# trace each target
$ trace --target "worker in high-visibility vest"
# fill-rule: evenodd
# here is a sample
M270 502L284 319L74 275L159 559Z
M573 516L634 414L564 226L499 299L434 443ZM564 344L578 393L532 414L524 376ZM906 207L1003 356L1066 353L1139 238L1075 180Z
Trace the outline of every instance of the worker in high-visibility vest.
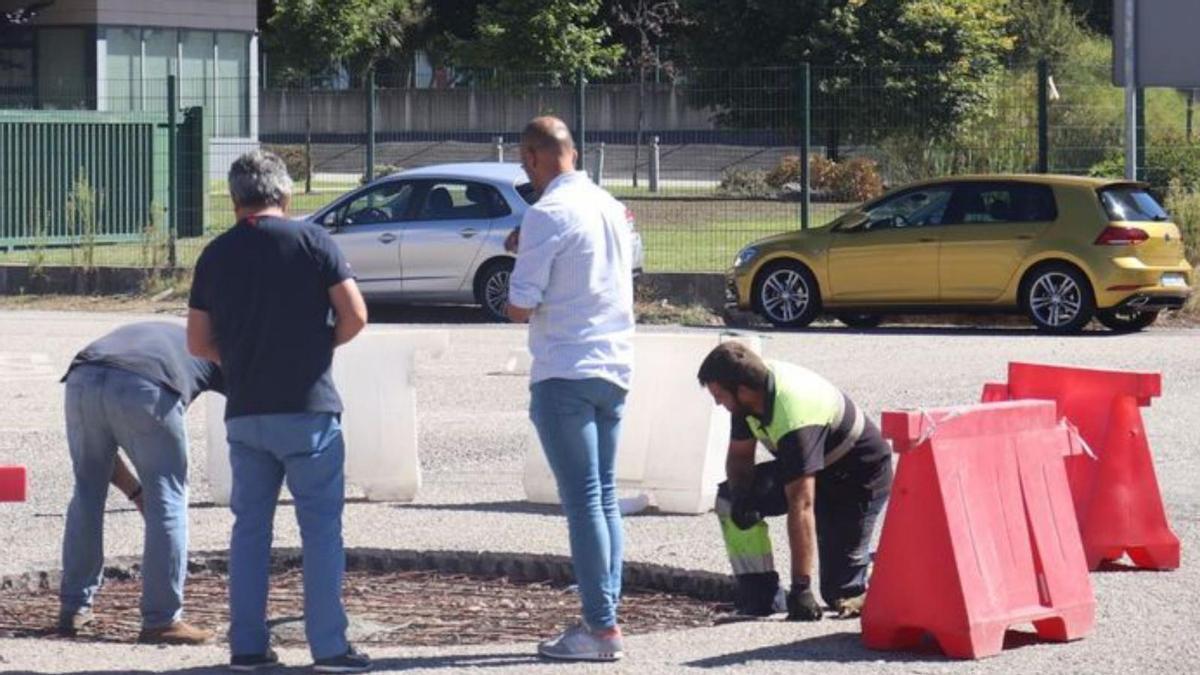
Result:
M813 594L814 558L819 558L821 595L831 610L844 617L859 615L865 595L869 565L869 545L876 522L890 493L892 478L891 449L877 428L849 398L823 377L802 367L778 361L765 361L739 341L726 341L713 350L704 361L697 376L716 401L732 413L731 438L726 463L727 480L719 485L716 509L737 584L736 610L743 615L764 616L786 609L790 620L817 621L824 613ZM786 515L791 555L791 589L780 602L780 580L773 563L772 546L765 517ZM774 460L755 465L756 445L760 442L775 456Z

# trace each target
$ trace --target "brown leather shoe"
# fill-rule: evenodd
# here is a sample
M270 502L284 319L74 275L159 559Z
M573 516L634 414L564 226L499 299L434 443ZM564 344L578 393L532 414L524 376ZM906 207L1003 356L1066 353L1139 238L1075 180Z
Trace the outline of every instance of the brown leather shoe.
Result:
M176 621L168 626L153 628L143 628L138 638L138 642L148 644L191 645L201 645L211 643L215 637L214 632L199 628L182 621Z

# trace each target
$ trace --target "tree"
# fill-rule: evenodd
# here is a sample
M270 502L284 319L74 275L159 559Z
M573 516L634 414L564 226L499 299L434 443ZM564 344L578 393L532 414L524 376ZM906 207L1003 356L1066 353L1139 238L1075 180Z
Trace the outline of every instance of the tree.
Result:
M1061 0L1010 0L1010 12L1012 19L1011 31L1016 41L1014 56L1018 62L1029 62L1044 58L1053 65L1063 63L1079 45L1090 37L1080 18L1073 10L1069 2Z
M379 60L405 47L404 39L412 25L419 22L424 15L423 0L278 0L268 24L267 46L280 68L279 73L285 81L299 81L309 88L312 83L329 77L341 65L356 65L368 71ZM311 192L312 169L311 150L311 95L306 100L305 144L306 164L305 192Z
M835 160L842 141L861 143L876 141L881 132L908 133L924 138L946 132L988 99L988 86L1015 44L1007 32L1010 20L1006 3L981 0L691 0L685 6L697 19L686 46L690 66L720 70L698 70L691 79L694 101L718 109L717 122L728 126L797 131L797 75L793 66L806 61L813 64L812 101L813 126L823 132L827 154Z
M660 68L665 65L658 48L666 35L674 29L688 25L689 21L685 15L678 0L627 0L614 5L613 13L617 23L628 31L633 39L627 49L631 61L638 74L637 118L632 181L633 187L638 187L638 170L640 150L642 145L645 122L645 91L647 70Z
M498 0L494 5L480 4L475 26L477 37L474 42L460 41L455 47L456 61L466 66L514 71L543 71L554 81L570 80L580 71L590 77L609 74L624 52L622 45L609 43L611 33L609 28L597 20L602 0Z

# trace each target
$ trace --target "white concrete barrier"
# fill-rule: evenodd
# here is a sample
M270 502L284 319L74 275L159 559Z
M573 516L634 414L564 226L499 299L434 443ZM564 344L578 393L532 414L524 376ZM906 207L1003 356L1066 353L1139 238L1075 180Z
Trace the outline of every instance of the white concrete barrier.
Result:
M342 424L346 447L346 481L362 489L367 499L374 501L412 501L421 485L421 475L417 443L418 431L415 388L413 378L415 353L424 350L438 357L448 348L448 332L440 330L407 330L371 326L348 344L336 350L333 367L333 378L343 402ZM224 420L225 398L209 395L206 407L208 454L207 469L213 501L219 504L229 504L232 480Z
M626 405L617 458L617 478L620 489L644 492L661 512L696 514L712 509L718 483L724 479L724 466L730 431L730 417L699 384L696 375L702 361L713 348L726 339L738 339L757 352L762 352L759 336L682 333L637 333L634 338L635 366L633 383ZM535 431L531 426L522 483L529 502L559 504L556 484ZM508 369L528 364L528 357L514 352L508 357Z

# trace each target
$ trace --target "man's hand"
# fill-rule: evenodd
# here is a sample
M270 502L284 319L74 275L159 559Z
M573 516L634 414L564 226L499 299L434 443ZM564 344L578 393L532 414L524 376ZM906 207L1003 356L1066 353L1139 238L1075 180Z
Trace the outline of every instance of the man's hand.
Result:
M810 622L822 620L823 610L813 595L810 585L806 582L794 583L787 597L788 615L788 620Z
M743 492L735 492L731 498L731 505L730 518L737 527L742 530L746 530L751 528L762 520L761 513L755 508L751 495Z
M504 247L506 251L515 255L519 248L520 227L517 227L507 236L504 243Z

